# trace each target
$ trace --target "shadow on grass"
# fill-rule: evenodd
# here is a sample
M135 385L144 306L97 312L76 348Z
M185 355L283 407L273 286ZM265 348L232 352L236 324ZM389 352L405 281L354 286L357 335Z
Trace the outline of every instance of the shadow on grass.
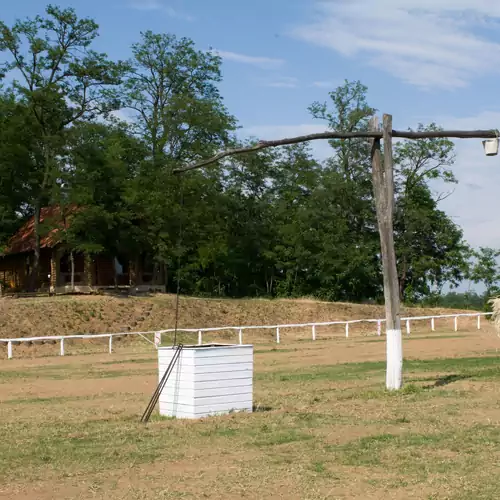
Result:
M254 404L252 410L254 413L269 412L273 411L273 408L269 406L265 406L258 404L255 405Z
M424 386L424 389L431 389L437 387L441 387L446 386L455 382L462 380L466 380L472 378L472 376L468 374L451 374L441 377L439 377L434 384L429 384L431 385Z

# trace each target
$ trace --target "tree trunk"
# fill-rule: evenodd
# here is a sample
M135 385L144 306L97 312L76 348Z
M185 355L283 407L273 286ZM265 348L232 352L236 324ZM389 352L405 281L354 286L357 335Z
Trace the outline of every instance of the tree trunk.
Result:
M38 200L35 205L33 230L34 232L34 255L29 283L29 292L35 292L37 287L37 283L39 274L40 260L40 252L41 254L40 245L40 222L41 210L40 203Z
M74 292L75 290L75 271L74 254L72 250L70 254L71 272L71 291Z
M405 302L404 301L404 295L406 283L406 277L407 273L406 264L406 259L403 259L401 277L400 275L399 284L399 294L401 303Z

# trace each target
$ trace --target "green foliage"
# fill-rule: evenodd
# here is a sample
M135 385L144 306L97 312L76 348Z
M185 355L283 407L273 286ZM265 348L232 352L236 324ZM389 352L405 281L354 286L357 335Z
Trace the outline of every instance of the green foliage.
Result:
M0 74L4 76L11 75L12 79L9 90L19 104L23 105L30 118L28 135L34 138L30 143L31 163L23 180L24 192L24 202L34 213L35 250L33 263L31 287L35 287L40 257L40 213L43 206L51 202L62 169L61 158L72 125L79 120L92 121L98 116L107 114L118 106L116 95L111 89L120 82L123 65L109 61L106 55L92 51L91 46L98 34L98 26L92 19L79 19L73 9L63 9L50 5L46 9L46 17L37 16L23 21L17 20L11 28L0 21L0 52L6 53L7 58L0 68Z
M238 123L225 107L219 91L222 60L210 51L199 51L192 40L168 34L141 33L128 62L115 62L91 49L99 28L93 19L79 18L74 10L48 6L45 16L17 22L11 27L0 22L0 50L8 56L0 72L11 77L9 85L0 91L0 246L25 218L34 214L37 237L47 228L38 223L42 206L56 203L62 208L62 220L72 220L59 233L60 241L71 251L91 253L104 252L131 260L145 253L166 267L169 291L176 291L175 277L180 270L181 292L212 296L313 296L327 300L376 301L383 300L379 239L373 199L369 141L363 139L331 140L331 156L321 164L314 158L308 145L302 144L230 158L220 165L178 176L171 174L173 169L239 143L233 135ZM493 291L498 279L494 252L479 250L470 271L471 253L458 226L439 207L439 198L430 189L429 180L453 183L454 144L444 138L395 143L395 235L401 298L408 302L421 302L440 293L445 284L457 285L465 276ZM346 132L366 130L375 109L368 103L367 88L358 81L346 82L330 93L327 103L314 102L309 109L313 117L324 122L328 128ZM128 112L129 121L122 121L110 113L118 108ZM419 125L418 130L438 130L437 124Z

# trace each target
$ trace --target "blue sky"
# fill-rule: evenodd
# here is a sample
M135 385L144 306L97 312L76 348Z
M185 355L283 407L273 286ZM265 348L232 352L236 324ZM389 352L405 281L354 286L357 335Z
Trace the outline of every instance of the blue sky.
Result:
M345 79L360 79L369 89L369 103L380 111L393 114L394 128L404 128L434 121L448 128L500 128L500 105L497 94L500 65L500 2L496 0L263 0L248 2L232 0L60 0L57 5L74 7L80 16L91 16L101 25L101 34L96 47L114 58L128 58L130 45L138 40L140 31L169 32L192 38L200 49L215 48L223 57L224 83L220 86L227 106L240 122L242 136L250 135L266 139L324 130L323 124L313 121L306 108L314 101L327 99L327 94ZM464 229L466 237L474 246L485 245L500 247L500 209L496 192L500 183L500 157L485 159L479 140L458 141L455 171L460 183L442 206ZM46 3L42 0L17 0L3 3L0 18L10 24L16 18L42 14ZM319 157L328 153L327 145L315 143L314 150Z

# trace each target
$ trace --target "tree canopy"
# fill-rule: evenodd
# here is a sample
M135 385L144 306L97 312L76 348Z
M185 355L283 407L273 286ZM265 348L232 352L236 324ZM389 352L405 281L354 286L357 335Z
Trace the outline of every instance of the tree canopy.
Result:
M218 86L222 80L221 59L214 53L197 49L193 40L163 33L140 32L127 61L113 61L91 48L100 28L93 19L79 18L75 10L48 5L45 16L17 22L10 27L0 21L0 51L6 59L1 68L0 107L0 250L26 218L34 215L37 238L35 265L39 254L40 235L44 230L39 221L42 206L81 207L72 213L72 224L61 232L61 241L71 250L93 253L105 252L133 259L145 251L167 268L168 290L174 291L179 262L182 293L229 297L252 296L289 297L312 296L328 300L359 301L383 300L379 241L371 179L370 146L366 139L331 140L329 157L318 160L307 144L289 146L226 159L216 167L175 176L171 171L197 159L208 157L223 148L242 145L236 134L238 121L226 108ZM401 299L410 302L430 300L446 286L457 286L465 279L484 284L487 294L495 293L499 278L496 250L484 248L474 252L464 240L461 228L440 208L440 197L431 190L434 179L456 184L452 169L455 159L454 143L445 139L397 141L394 152L396 208L394 224ZM348 81L330 92L325 101L310 104L311 118L322 121L328 129L340 131L364 131L376 110L369 104L367 88L359 81ZM419 125L418 130L438 130L438 124Z

